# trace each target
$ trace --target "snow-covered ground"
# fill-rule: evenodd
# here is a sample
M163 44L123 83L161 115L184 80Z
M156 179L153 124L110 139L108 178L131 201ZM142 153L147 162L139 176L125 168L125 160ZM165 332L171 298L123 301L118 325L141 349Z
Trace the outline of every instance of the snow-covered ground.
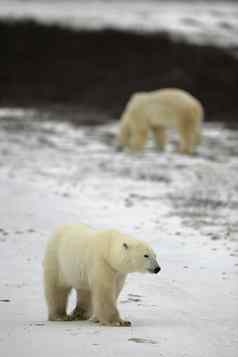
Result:
M14 18L18 19L29 18L37 20L43 23L54 23L78 29L91 29L114 28L127 30L152 32L164 30L169 32L176 36L182 36L192 42L214 44L224 47L235 47L238 43L238 3L227 1L198 1L194 2L186 1L160 1L150 0L142 1L138 0L120 1L114 1L92 0L88 1L68 0L45 1L39 0L28 1L16 0L1 0L0 5L0 18Z
M22 356L128 356L135 352L137 356L192 357L236 357L238 349L238 215L238 132L226 129L220 124L205 124L203 143L195 157L182 156L173 152L174 136L166 154L157 152L150 141L144 153L135 155L116 151L115 138L117 123L95 127L75 127L62 122L51 121L51 114L45 115L43 120L39 112L18 110L12 111L2 109L0 113L0 328L0 350L3 357ZM119 302L120 313L133 322L130 328L117 328L101 327L91 322L48 322L42 287L42 259L46 242L56 225L68 222L83 222L96 227L115 227L150 242L157 252L162 270L158 276L134 274L129 277ZM69 303L72 308L73 297Z

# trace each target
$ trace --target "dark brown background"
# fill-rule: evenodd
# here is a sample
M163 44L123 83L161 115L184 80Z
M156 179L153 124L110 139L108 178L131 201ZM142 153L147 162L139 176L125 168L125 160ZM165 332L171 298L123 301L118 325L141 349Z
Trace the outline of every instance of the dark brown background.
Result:
M219 120L236 123L238 111L238 61L231 51L209 46L201 46L190 44L178 39L174 40L166 33L145 34L131 33L108 29L101 31L73 31L52 25L44 26L31 21L1 21L0 26L0 41L1 45L0 68L0 105L9 106L21 106L56 107L62 110L76 111L82 109L106 114L105 118L118 117L131 93L138 91L154 90L163 87L179 87L189 91L203 102L205 107L207 120Z

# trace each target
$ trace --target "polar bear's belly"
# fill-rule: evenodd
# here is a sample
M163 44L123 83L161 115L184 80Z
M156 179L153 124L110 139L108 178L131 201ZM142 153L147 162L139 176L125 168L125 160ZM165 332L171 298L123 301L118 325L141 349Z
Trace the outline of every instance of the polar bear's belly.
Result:
M63 259L59 260L60 268L60 281L61 281L63 285L77 289L89 289L89 285L88 272L85 265L83 261L81 263L79 260L75 261L73 259L69 260L65 256Z
M148 110L147 116L149 121L149 125L152 127L162 126L165 127L175 127L178 119L178 113L176 113L173 109L166 106L162 106L152 105Z

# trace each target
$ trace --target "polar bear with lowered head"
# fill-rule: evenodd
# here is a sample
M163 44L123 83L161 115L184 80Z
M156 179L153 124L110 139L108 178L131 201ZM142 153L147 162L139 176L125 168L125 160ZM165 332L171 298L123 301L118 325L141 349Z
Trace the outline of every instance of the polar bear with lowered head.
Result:
M117 308L117 299L123 287L127 274L134 272L141 272L158 273L160 269L155 253L152 249L146 242L132 238L115 230L96 230L81 224L76 225L66 225L59 228L48 243L44 260L44 281L45 295L48 307L48 319L52 321L57 320L83 320L91 318L94 321L106 325L129 326L130 322L122 319ZM74 310L69 317L66 313L68 296L72 288L76 289L77 295L77 304Z
M119 135L118 139L121 146L127 147L132 151L138 151L143 149L148 137L149 130L153 131L155 140L159 147L164 151L167 141L166 129L175 127L179 135L179 142L178 151L185 154L192 154L195 148L201 142L201 130L204 113L202 105L198 100L188 93L183 90L172 88L162 89L150 92L135 93L130 99L121 117L119 131Z

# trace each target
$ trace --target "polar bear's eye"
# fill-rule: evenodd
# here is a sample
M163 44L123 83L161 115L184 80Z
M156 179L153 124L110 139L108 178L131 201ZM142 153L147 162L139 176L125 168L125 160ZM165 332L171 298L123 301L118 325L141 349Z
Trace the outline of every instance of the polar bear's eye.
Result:
M149 255L145 254L144 256L145 258L149 258Z

